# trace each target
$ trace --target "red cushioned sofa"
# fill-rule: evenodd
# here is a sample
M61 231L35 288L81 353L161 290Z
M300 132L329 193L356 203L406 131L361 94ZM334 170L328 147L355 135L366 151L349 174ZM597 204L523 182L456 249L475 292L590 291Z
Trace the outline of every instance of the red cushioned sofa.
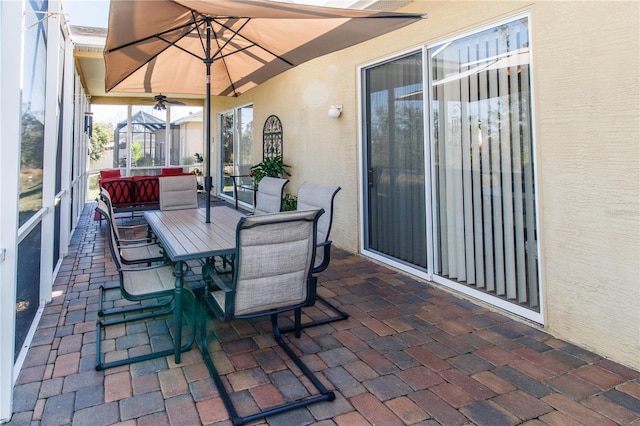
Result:
M159 177L170 176L189 175L180 167L167 167L161 169L161 175L120 176L120 169L116 169L102 170L100 173L99 186L107 190L110 195L115 212L129 212L153 209L159 208Z

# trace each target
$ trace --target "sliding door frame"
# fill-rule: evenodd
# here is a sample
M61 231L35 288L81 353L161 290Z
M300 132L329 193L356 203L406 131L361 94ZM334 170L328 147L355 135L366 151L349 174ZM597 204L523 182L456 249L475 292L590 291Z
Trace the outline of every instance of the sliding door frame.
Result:
M519 19L527 19L529 35L534 31L530 12L525 11L448 37L428 42L422 46L423 66L423 73L425 140L425 173L427 249L427 270L425 271L406 263L367 249L368 205L368 192L366 166L368 150L366 128L364 120L368 113L364 99L367 90L364 71L373 67L399 59L412 53L416 53L418 49L411 49L380 60L362 65L358 69L357 75L358 101L358 136L360 141L359 172L360 189L359 194L360 210L359 214L360 224L360 245L362 253L371 258L418 277L444 286L453 290L537 323L544 324L545 308L543 270L541 264L541 250L542 231L540 227L539 198L537 193L533 200L536 213L535 219L537 234L536 246L538 255L535 261L538 271L538 299L539 312L527 308L512 302L456 282L450 279L434 274L437 254L435 248L434 214L437 202L434 191L435 173L432 163L435 155L434 128L432 109L433 92L431 88L431 59L428 55L429 49L482 32ZM533 171L533 183L538 189L538 167L536 143L535 110L534 102L535 96L533 66L531 66L531 78L529 82ZM529 63L533 65L532 56L533 46L529 45Z
M359 103L358 114L358 137L360 141L360 149L358 165L358 172L360 179L359 203L361 207L359 213L360 247L362 253L373 259L426 280L432 280L432 258L430 254L433 248L432 241L431 207L430 170L431 153L427 145L424 150L425 178L425 222L427 250L427 270L412 266L408 263L380 253L376 251L367 249L367 229L369 225L368 210L368 186L366 168L368 161L367 135L365 130L366 106L364 99L367 89L366 82L364 77L366 70L381 65L418 53L422 54L423 71L422 75L423 87L426 80L425 72L425 47L415 47L406 50L384 59L362 65L357 68L357 98ZM425 138L429 133L429 125L426 116L423 122ZM424 109L425 115L428 110Z

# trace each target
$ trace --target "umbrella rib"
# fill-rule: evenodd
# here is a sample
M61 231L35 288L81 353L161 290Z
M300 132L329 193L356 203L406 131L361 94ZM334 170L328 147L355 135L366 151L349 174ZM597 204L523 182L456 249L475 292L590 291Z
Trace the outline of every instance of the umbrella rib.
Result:
M248 23L251 18L247 18L247 19L240 29L234 30L228 26L224 23L217 20L218 19L213 18L212 20L221 26L234 33L234 36L230 38L225 44L225 47L233 38L233 37L238 36L248 41L253 46L246 47L220 57L225 57L230 55L234 53L240 52L249 48L250 47L257 47L271 55L275 58L281 60L293 68L294 64L282 57L269 50L252 40L239 33Z
M195 27L195 29L197 29L198 38L200 41L203 52L205 52L205 56L210 52L206 52L206 47L204 42L203 41L203 37L199 27L203 24L207 25L208 19L209 18L204 18L200 20ZM197 22L195 11L192 8L191 12L194 23ZM205 61L207 58L205 57Z
M222 61L223 65L231 86L233 92L237 97L237 91L229 70L227 66L226 61L224 61L224 56L219 57ZM232 37L228 40L221 46L220 46L218 37L216 36L214 31L214 36L215 40L218 50L214 56L218 54L232 39ZM207 59L213 63L213 56ZM245 21L241 28L243 28L248 21ZM210 19L208 24L210 27L212 19ZM234 32L234 37L238 33Z
M159 36L157 36L158 39L164 42L168 45L164 50L170 47L174 47L204 62L206 58L198 56L198 55L178 45L174 42L165 39Z
M194 20L182 25L180 25L153 35L124 44L105 51L105 55L132 46L143 43L146 41L154 39L158 39L167 44L161 51L152 56L154 58L161 54L164 51L172 46L182 50L183 51L200 60L205 61L205 58L202 58L195 54L184 49L172 42L162 38L162 35L167 34L180 29L191 27L188 31L180 36L179 40L196 30L205 19L198 20L193 16ZM109 88L106 90L108 91L112 89L123 81L135 72L142 68L146 64L142 64L120 79Z
M222 46L218 45L218 49L214 55L212 55L212 59L218 55L227 45L229 45L236 36L239 36L239 32L249 23L250 19L248 17L238 30L234 30L222 23L218 21L211 17L211 21L216 23L232 32L233 36L224 42ZM220 58L230 55L231 54L221 55ZM217 37L215 37L216 41L221 40ZM231 53L236 53L236 51ZM215 36L215 31L214 34Z
M105 51L106 54L110 53L148 41L156 38L166 42L167 41L161 37L164 35L184 28L193 27L179 38L181 39L192 32L197 28L199 24L198 20L194 16L194 20L189 22L149 36L139 39L130 42L110 49Z

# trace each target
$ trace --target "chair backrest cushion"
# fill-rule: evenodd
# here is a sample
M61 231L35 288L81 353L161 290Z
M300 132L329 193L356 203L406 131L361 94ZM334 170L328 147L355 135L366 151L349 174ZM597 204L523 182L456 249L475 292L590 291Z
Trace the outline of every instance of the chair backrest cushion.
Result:
M197 191L197 184L195 176L191 175L159 177L159 194L160 210L170 210L194 208L198 208Z
M237 255L234 279L235 289L235 315L247 315L290 306L299 306L308 302L309 294L309 282L314 254L317 218L322 211L312 210L250 216L242 219L237 228Z
M319 218L317 228L317 240L318 244L328 241L331 229L333 216L333 207L335 195L341 188L338 186L328 186L315 184L313 183L305 182L298 188L297 199L297 210L323 209L325 213ZM321 246L316 253L316 265L321 264L324 256L324 250Z
M254 210L254 214L276 213L281 211L284 186L288 183L288 179L268 177L263 177L258 184L258 192L256 198L256 205Z

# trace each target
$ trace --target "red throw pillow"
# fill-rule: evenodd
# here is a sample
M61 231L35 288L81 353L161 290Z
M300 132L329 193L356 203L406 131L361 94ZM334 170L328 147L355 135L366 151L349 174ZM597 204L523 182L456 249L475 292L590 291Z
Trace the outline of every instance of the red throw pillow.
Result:
M121 177L121 173L120 169L108 169L106 170L102 170L100 171L100 175L101 179L104 179Z
M180 167L167 167L161 169L161 175L164 176L171 176L182 175L184 172L182 168Z

